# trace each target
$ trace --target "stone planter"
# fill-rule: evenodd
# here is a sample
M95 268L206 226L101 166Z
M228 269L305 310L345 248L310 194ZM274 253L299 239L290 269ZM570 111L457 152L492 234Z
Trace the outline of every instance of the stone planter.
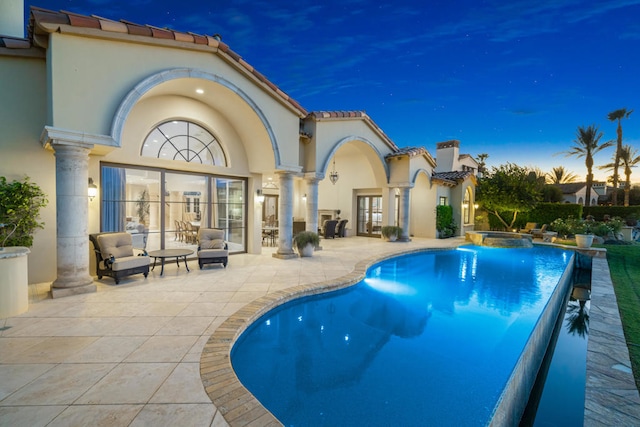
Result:
M31 251L25 247L5 247L0 249L0 318L12 317L28 311L28 277L27 256Z
M632 237L633 227L625 226L623 226L621 230L621 232L624 241L632 241L633 239Z
M396 234L392 234L385 238L385 240L391 242L395 242L397 240L397 236Z
M576 234L575 237L578 248L590 248L593 242L594 235Z
M306 245L300 250L299 248L299 253L301 257L309 257L313 256L314 250L315 248L313 244L310 243Z

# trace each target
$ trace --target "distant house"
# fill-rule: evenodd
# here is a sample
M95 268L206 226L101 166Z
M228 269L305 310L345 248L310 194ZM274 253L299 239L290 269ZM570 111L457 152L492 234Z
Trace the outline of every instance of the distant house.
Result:
M563 203L572 203L586 206L586 182L576 182L578 183L554 184L563 192ZM603 197L606 199L607 189L606 183L602 182L593 182L590 197L590 205L597 205L601 202Z

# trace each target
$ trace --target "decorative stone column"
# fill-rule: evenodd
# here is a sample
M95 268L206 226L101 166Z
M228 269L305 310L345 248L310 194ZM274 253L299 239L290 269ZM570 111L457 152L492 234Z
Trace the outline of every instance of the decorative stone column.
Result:
M306 177L307 187L307 195L306 216L305 220L306 224L305 228L307 231L318 232L318 184L320 179L314 175L313 177Z
M293 228L293 175L289 172L279 172L279 179L280 188L279 201L279 212L278 219L279 223L278 230L278 248L277 252L273 254L273 257L284 259L294 258L297 257L292 248Z
M53 282L51 291L54 298L96 291L96 287L89 273L88 207L87 187L88 183L88 166L89 152L93 145L55 140L50 144L55 151L56 165L56 213L57 235L57 279Z
M411 241L409 229L410 225L410 187L399 187L400 192L399 221L399 225L402 229L402 234L399 239L401 241L405 241L406 242Z

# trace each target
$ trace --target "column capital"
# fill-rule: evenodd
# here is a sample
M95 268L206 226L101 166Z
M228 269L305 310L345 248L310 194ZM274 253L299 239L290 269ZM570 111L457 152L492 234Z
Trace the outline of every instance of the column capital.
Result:
M411 189L413 188L415 184L410 182L404 182L402 183L397 183L389 184L389 188L407 189Z
M55 149L58 146L73 146L90 150L96 145L116 146L115 142L112 137L104 135L94 134L90 134L66 129L62 129L49 126L45 126L40 137L40 141L43 147L46 148L50 147Z
M307 182L312 183L317 183L325 179L325 175L324 173L310 172L304 174L304 178Z

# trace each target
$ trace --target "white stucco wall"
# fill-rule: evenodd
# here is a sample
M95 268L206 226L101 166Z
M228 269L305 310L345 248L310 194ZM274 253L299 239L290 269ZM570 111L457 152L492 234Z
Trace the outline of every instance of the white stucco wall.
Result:
M362 154L370 158L372 163L377 163L384 164L384 156L392 152L391 148L387 144L366 122L363 118L344 119L339 119L323 120L316 123L316 128L314 137L316 146L316 159L315 170L321 171L326 167L327 172L330 168L330 164L331 154L336 147L355 141L360 141L361 146L367 146L369 150L362 150ZM385 173L384 181L388 180Z
M50 58L49 71L55 84L50 90L52 106L50 123L57 128L83 131L88 133L109 135L115 113L124 98L137 85L152 75L174 68L188 68L202 71L226 82L237 92L250 99L256 109L263 115L275 138L282 165L298 165L298 137L299 119L298 115L258 84L220 58L210 50L195 50L185 43L185 49L149 44L139 44L53 33L50 37ZM238 114L230 113L228 117L237 117L237 127L244 127L244 132L251 130ZM246 108L246 102L228 102L227 108ZM223 104L219 98L213 97L208 101Z
M432 186L426 173L420 173L415 180L415 184L411 192L411 208L410 231L413 236L417 237L436 238L436 226L435 222L436 218L437 191L436 186Z
M28 257L28 279L30 283L40 283L54 280L56 276L56 220L55 159L52 151L44 150L39 141L40 136L46 121L46 69L44 59L35 59L5 56L0 56L0 91L2 101L0 107L0 175L4 176L10 181L15 179L22 180L26 175L45 192L50 203L41 211L40 221L45 223L44 229L38 229L34 236L34 244Z

